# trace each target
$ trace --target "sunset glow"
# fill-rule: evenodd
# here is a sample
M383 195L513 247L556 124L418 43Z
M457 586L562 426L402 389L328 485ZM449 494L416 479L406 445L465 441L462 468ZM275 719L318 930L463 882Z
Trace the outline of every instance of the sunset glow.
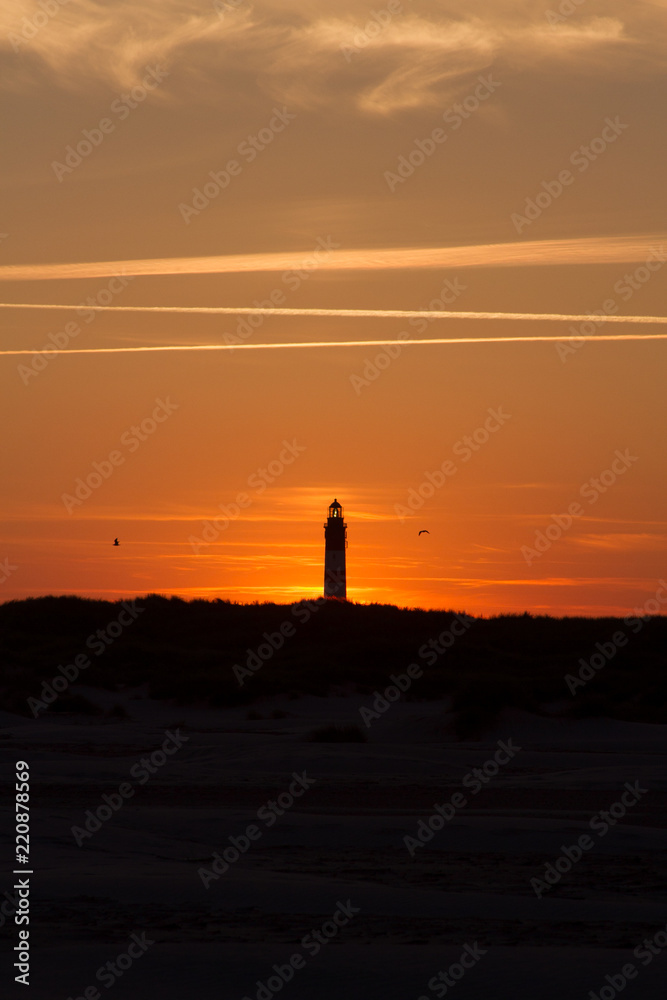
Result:
M0 354L6 427L0 600L51 593L122 597L153 592L238 601L293 601L322 594L326 508L337 496L348 524L347 595L353 601L465 610L469 613L628 614L653 599L665 574L666 538L664 450L667 226L663 164L654 151L664 109L665 4L589 1L555 26L535 4L477 0L454 15L443 4L406 3L378 34L362 34L370 13L352 4L238 2L221 13L212 3L71 0L30 38L21 33L34 5L10 0L0 16L0 48L6 65L6 205L0 233Z

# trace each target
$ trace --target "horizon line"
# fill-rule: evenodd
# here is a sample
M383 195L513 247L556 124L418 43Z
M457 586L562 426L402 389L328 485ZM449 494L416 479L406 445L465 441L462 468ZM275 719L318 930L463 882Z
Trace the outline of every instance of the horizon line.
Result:
M521 611L513 610L472 614L464 610L451 607L427 607L415 604L400 604L388 601L364 600L326 596L320 593L313 596L305 596L292 601L280 601L272 599L241 601L224 597L205 597L195 594L183 596L183 592L165 591L148 591L144 593L135 594L133 599L138 601L156 598L166 601L177 599L184 603L203 602L211 604L224 603L243 608L267 605L283 607L290 607L296 604L323 601L353 605L360 608L385 607L407 612L417 610L435 614L448 614L475 619L488 620L494 618L520 618L528 616L534 618L603 620L621 620L629 613L619 614L608 613L592 615L578 614L556 614L552 612L525 609ZM9 597L0 601L0 606L10 603L45 600L62 600L101 601L112 604L120 604L129 599L127 594L114 598L109 598L65 591L58 593L29 594L24 597ZM118 591L91 591L93 595L119 593ZM667 614L651 614L649 618L667 618Z

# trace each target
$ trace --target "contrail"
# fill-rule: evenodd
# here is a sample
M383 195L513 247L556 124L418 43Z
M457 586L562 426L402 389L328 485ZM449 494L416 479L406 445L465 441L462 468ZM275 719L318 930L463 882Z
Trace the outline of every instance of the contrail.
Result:
M53 349L53 353L66 354L128 353L182 351L266 350L272 349L327 348L385 346L399 343L403 345L500 343L543 342L557 342L557 338L548 336L504 337L412 339L399 341L395 339L340 341L220 344L162 345L130 347L84 348L67 349L62 351ZM578 338L582 340L609 341L666 340L667 333L655 334L592 335ZM44 353L38 350L1 350L0 356L15 355L35 355Z
M304 308L244 307L213 306L209 307L159 306L81 306L60 304L2 303L0 308L52 310L73 310L84 308L100 312L142 312L200 314L235 314L281 316L352 318L410 318L513 321L577 323L667 324L667 317L573 314L505 313L476 311L472 312L405 310ZM153 352L161 351L251 350L343 347L361 347L384 346L397 343L397 337L367 340L224 344L156 345L135 347L73 348L60 352L76 354ZM465 338L409 338L399 343L421 345L434 344L508 343L556 341L557 337L543 335ZM581 334L580 340L667 340L667 333L645 334L593 334ZM33 349L0 350L0 355L35 355L43 352Z
M584 314L555 314L473 311L410 310L383 309L299 308L282 307L178 306L105 305L22 303L0 303L0 309L5 308L45 310L65 310L74 311L80 309L100 312L167 313L197 314L246 315L349 318L407 318L520 321L541 322L580 322L636 324L667 324L667 317Z

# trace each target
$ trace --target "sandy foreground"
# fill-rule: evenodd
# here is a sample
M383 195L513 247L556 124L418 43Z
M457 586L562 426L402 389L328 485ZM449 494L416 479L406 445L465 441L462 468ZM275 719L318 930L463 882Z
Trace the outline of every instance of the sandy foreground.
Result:
M35 720L0 714L0 745L5 773L11 777L15 760L28 760L32 777L31 986L14 986L9 955L17 937L12 910L13 803L9 794L3 800L3 987L34 1000L105 997L216 1000L335 1000L427 1000L448 995L460 1000L613 1000L663 1000L667 973L667 835L666 727L593 719L574 722L507 711L480 742L457 742L443 703L396 703L368 729L368 743L310 743L305 736L320 725L360 723L359 708L372 702L364 697L278 699L255 707L262 718L249 720L246 709L217 710L164 706L130 691L121 696L83 687L77 690L106 709L121 702L129 719L45 715ZM584 835L591 841L574 865L562 853ZM539 898L530 879L543 880Z

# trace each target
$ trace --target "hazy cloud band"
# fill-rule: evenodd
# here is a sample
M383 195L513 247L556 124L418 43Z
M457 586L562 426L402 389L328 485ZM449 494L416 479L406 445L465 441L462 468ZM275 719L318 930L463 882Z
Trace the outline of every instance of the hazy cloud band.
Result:
M330 249L315 251L298 251L198 257L162 258L92 262L10 265L0 266L0 281L55 280L114 276L119 274L145 276L287 271L304 267L314 259L318 270L368 270L430 268L536 266L642 262L656 249L662 254L662 242L667 243L665 234L646 234L629 237L587 237L576 239L532 241L452 247L369 249Z

